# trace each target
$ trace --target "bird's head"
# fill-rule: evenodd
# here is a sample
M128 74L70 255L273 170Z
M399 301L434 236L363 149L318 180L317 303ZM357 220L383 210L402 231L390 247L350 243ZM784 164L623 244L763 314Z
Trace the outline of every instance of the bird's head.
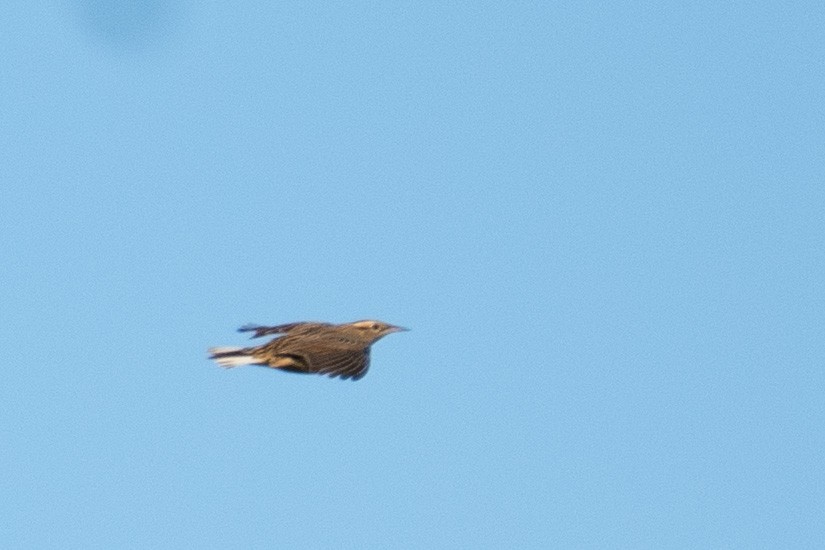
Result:
M373 320L362 320L350 324L350 326L356 330L361 334L363 334L366 339L374 342L384 336L391 333L410 330L406 328L392 325L381 321Z

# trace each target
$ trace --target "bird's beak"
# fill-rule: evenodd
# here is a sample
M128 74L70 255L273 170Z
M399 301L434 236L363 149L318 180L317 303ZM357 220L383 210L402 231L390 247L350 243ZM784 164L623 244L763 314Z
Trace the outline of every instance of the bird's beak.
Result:
M393 333L398 332L409 331L410 329L404 327L396 326L392 326L387 328L387 333Z

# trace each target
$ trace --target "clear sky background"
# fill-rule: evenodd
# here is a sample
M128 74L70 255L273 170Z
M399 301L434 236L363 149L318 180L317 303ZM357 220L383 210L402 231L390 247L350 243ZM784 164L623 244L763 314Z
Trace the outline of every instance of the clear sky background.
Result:
M1 3L0 18L0 547L7 548L819 548L825 547L825 208L824 9L821 2L655 3L236 2L64 0ZM205 358L208 346L245 344L241 324L376 318L412 328L376 344L369 376L356 383L249 368L223 371Z

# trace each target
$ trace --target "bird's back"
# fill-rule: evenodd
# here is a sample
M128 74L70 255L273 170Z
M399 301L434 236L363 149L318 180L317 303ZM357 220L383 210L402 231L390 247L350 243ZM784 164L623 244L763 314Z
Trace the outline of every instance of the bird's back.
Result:
M266 352L278 354L291 353L308 353L314 351L360 351L368 347L371 342L367 341L359 334L339 325L316 325L305 329L297 328L290 332L273 340L263 348Z

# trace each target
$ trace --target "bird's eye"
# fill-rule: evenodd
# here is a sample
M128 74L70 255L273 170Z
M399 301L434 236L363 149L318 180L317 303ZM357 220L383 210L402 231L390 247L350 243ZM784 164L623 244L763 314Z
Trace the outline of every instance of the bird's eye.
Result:
M379 325L375 323L373 323L371 327L373 331L374 330L378 330L379 329Z

